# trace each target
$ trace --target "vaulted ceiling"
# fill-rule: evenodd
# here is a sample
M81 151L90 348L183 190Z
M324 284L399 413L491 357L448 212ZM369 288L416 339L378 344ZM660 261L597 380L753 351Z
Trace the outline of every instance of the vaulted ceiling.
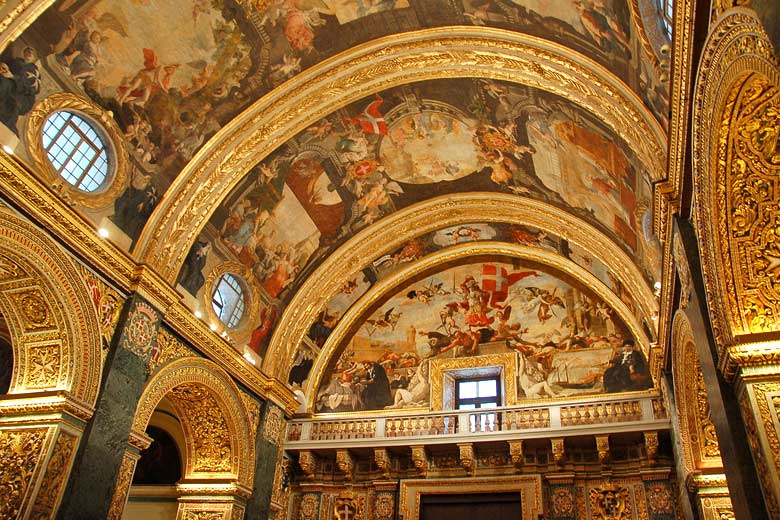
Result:
M265 373L303 387L312 407L319 387L353 361L382 362L384 367L414 369L431 357L541 348L551 340L560 351L546 371L567 371L567 395L605 391L600 376L623 339L633 338L646 352L656 335L654 284L660 280L660 245L654 234L653 185L665 178L668 95L656 49L639 14L639 4L630 0L577 0L570 2L490 0L72 0L54 4L3 54L3 62L22 56L26 45L36 49L42 83L36 102L58 92L74 93L108 114L117 138L115 156L127 156L126 176L115 179L114 196L76 205L97 226L111 226L114 241L176 286L191 309L216 322L211 303L214 282L224 273L236 274L247 294L247 311L237 326L216 328ZM469 277L478 285L486 311L480 326L469 296ZM16 121L22 140L35 141L34 112Z

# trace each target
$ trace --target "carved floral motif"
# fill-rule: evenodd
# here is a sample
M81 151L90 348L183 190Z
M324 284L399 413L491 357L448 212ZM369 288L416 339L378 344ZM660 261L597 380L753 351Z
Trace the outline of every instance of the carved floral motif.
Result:
M46 388L56 386L60 373L61 357L59 344L52 344L50 345L32 346L28 348L28 354L27 361L28 369L25 375L25 388Z
M628 520L632 518L631 509L631 503L629 489L612 484L607 484L596 488L592 488L589 494L590 504L594 519L599 520Z
M78 437L70 433L62 431L58 437L48 463L47 468L36 496L36 500L30 515L30 520L48 520L53 515L70 472L70 467Z
M41 451L46 433L45 429L13 431L0 430L0 498L0 518L16 518L19 514L28 487L32 482L33 474L42 455Z

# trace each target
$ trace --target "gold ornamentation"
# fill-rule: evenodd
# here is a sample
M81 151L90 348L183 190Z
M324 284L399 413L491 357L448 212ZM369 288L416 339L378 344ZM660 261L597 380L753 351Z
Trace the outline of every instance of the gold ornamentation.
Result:
M410 446L412 454L412 463L418 474L424 477L427 473L428 467L428 460L425 446L418 445L416 446Z
M355 466L354 460L351 454L348 450L336 450L336 466L338 470L346 475L348 479L352 480L353 473Z
M57 93L49 96L35 105L26 121L26 140L30 154L35 164L37 171L43 173L53 189L68 202L88 208L97 208L109 206L126 187L130 165L125 144L125 137L110 113L83 97L70 93ZM48 159L42 140L43 127L48 117L54 113L63 110L78 113L95 122L95 130L102 135L109 157L109 176L102 187L95 192L87 193L64 181Z
M282 410L274 405L269 403L269 409L266 415L263 430L264 438L275 445L280 446L283 444L283 437L286 426Z
M519 33L483 27L447 27L408 32L374 40L309 69L308 74L295 77L271 95L265 96L236 118L198 152L199 160L191 161L179 175L145 227L135 251L168 280L175 278L192 243L216 207L212 201L222 201L250 168L287 140L322 117L367 95L395 86L423 80L451 77L484 77L520 83L552 92L589 109L628 143L656 180L663 178L664 132L635 94L607 70L561 45L546 43Z
M629 489L612 484L607 484L596 488L592 488L589 494L590 504L594 519L599 520L629 520L632 518L631 509L631 503Z
M306 478L309 479L313 478L316 467L316 457L313 452L307 450L303 450L299 452L298 464Z
M225 471L237 475L239 484L250 485L254 470L254 444L250 442L249 420L238 389L229 376L213 362L202 358L192 357L178 359L170 362L160 369L147 384L138 404L132 430L141 432L145 431L154 410L162 398L168 396L172 402L181 421L188 444L186 449L185 476L197 471ZM192 405L193 400L198 406Z
M261 404L253 397L244 391L240 391L240 397L246 409L249 428L249 432L253 442L259 429L260 411ZM279 446L281 446L283 442L283 438L281 438Z
M108 514L108 520L120 520L127 500L136 463L140 455L126 451L123 457L118 474L114 492Z
M156 310L150 305L139 299L134 302L133 307L125 321L121 344L123 348L135 354L148 363L151 356L151 352L156 343L156 339L158 334L161 320Z
M550 492L550 500L552 508L553 517L576 518L575 505L575 498L574 498L571 487L555 486Z
M0 494L3 498L0 502L0 518L17 518L20 514L27 493L27 489L30 484L34 484L33 477L37 466L41 459L46 428L14 431L0 430Z
M646 485L645 494L650 514L654 517L657 515L672 515L674 512L674 499L668 482L651 482Z
M206 511L197 511L187 510L183 516L183 520L223 520L224 516L224 512Z
M658 448L658 431L645 431L644 434L645 446L648 460L650 464L655 464Z
M773 48L755 15L746 9L727 13L711 31L703 52L693 105L694 126L698 128L693 145L693 168L695 173L696 223L702 256L702 269L715 339L721 356L736 336L775 329L780 308L780 275L775 268L780 250L780 241L777 236L778 202L778 172L776 139L773 135L771 116L780 107L780 73L774 63Z
M775 493L776 489L771 478L770 465L777 469L777 461L770 458L771 451L764 448L754 415L754 410L747 391L742 391L739 400L749 445L759 479L761 483L766 508L771 517L780 519L780 507ZM761 420L765 423L772 420L769 415L765 397L762 393L763 388L754 388ZM771 424L771 432L775 431ZM760 401L764 401L763 406Z
M27 27L47 8L52 4L54 0L19 0L13 8L8 11L0 22L0 49L5 49L22 34ZM4 2L0 2L1 7Z
M391 469L391 461L390 457L389 452L386 448L374 448L374 462L382 477L385 478L389 478Z
M205 309L210 321L225 329L224 325L214 310L211 300L216 288L216 284L224 274L232 274L240 278L239 282L244 290L245 306L249 311L244 313L236 327L231 330L231 334L240 333L250 326L255 326L261 300L258 286L250 281L257 279L251 270L241 263L232 261L222 263L213 268L207 275L203 286L205 290L201 290L201 305Z
M602 464L608 463L610 455L609 435L597 435L595 438L596 444L599 460Z
M333 520L354 520L358 515L358 506L353 493L350 491L342 491L336 499L333 510Z
M429 364L430 406L431 410L444 410L444 380L447 373L459 370L492 367L500 367L504 375L503 379L504 387L501 392L505 397L507 407L517 403L516 378L510 375L517 373L517 362L516 355L512 352L507 353L445 359L430 359Z
M320 500L320 495L312 493L307 493L303 495L299 508L300 516L300 520L318 520L319 516Z
M563 464L565 460L565 447L563 438L550 438L551 443L553 458L554 462L559 465Z
M472 443L458 443L457 446L459 450L459 460L461 465L465 470L468 475L473 475L476 466L475 462L474 453L474 447Z
M25 329L28 331L50 328L52 327L51 313L45 299L38 288L13 295L16 306L21 312Z
M517 469L521 469L524 463L523 444L523 440L516 440L512 441L508 441L509 447L510 459L512 463Z
M178 414L183 417L182 426L186 433L191 433L194 449L193 472L229 472L234 468L233 461L235 449L231 444L231 437L226 420L218 402L207 388L198 384L183 384L171 390L169 398L175 405Z
M30 514L30 520L48 520L55 513L70 472L76 445L79 437L65 431L61 431L56 441L44 475L41 481L41 486L37 493L35 503Z
M680 282L680 295L679 308L683 310L686 309L690 300L692 288L692 281L688 263L688 259L680 235L676 233L673 238L673 248L676 267Z
M26 376L24 386L29 389L38 388L48 388L57 386L60 375L61 361L60 344L44 345L32 346L28 348Z
M374 520L392 520L394 512L395 504L394 494L390 493L378 493L374 502L373 508L374 516Z
M5 255L0 254L0 283L3 283L20 279L28 276L22 267Z
M154 372L158 367L170 361L186 357L196 357L195 352L191 350L181 342L167 330L164 328L160 328L156 340L155 350L160 353L151 356L149 368L150 372Z

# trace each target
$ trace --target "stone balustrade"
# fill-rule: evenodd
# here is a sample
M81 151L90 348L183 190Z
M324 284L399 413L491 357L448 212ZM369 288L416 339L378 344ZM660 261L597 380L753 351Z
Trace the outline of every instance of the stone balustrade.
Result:
M602 397L589 401L543 404L539 402L522 405L489 409L437 412L408 411L389 414L378 412L367 417L365 411L360 417L328 415L290 421L287 428L286 449L306 449L314 447L343 446L377 446L402 445L419 442L422 437L426 444L459 442L462 437L471 441L522 438L561 437L602 432L659 430L669 428L669 418L658 395L646 395L634 398L623 397ZM481 433L476 439L474 433Z

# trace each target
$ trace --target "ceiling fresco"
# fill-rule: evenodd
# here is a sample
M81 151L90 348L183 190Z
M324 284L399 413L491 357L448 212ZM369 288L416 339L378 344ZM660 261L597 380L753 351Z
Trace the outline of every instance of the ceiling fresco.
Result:
M323 373L313 410L323 413L429 406L428 360L517 352L520 399L551 398L642 390L652 387L646 358L612 308L587 288L550 268L525 260L509 263L489 258L425 274L378 301L333 356L331 366ZM301 356L292 373L300 378L305 367L305 356Z
M140 169L114 209L113 222L134 240L161 196L179 172L210 137L252 103L283 82L324 59L356 45L384 35L442 25L474 25L500 27L541 37L567 46L599 62L633 88L663 124L666 112L666 95L644 63L642 47L632 27L629 9L622 1L530 2L466 0L390 0L377 2L329 0L88 0L67 0L47 9L21 39L4 53L1 60L18 68L25 62L25 46L34 49L30 64L40 80L2 120L14 128L41 93L65 90L83 94L113 114ZM452 168L457 166L462 175L476 167L456 155L446 172L416 178L418 182L435 178L453 180ZM397 155L396 171L405 164L389 142L381 153L385 160ZM126 207L142 206L136 214L127 214ZM374 210L360 218L377 218ZM415 177L395 180L415 183ZM363 204L371 206L376 202L366 199Z
M395 211L437 196L466 192L496 192L537 199L577 215L612 238L641 266L649 285L659 276L658 248L645 228L649 215L650 184L638 161L616 136L571 102L537 89L489 80L456 79L425 82L393 88L352 104L309 127L256 166L216 212L187 257L178 281L184 289L197 296L205 282L205 273L224 261L237 261L251 273L249 282L259 288L269 315L279 315L297 289L319 264L355 233ZM454 241L491 239L549 247L577 260L609 286L613 286L605 267L597 265L585 251L560 245L558 240L526 227L476 224L418 239L400 251L375 260L364 280L355 280L351 292L357 295L396 264L410 261Z

